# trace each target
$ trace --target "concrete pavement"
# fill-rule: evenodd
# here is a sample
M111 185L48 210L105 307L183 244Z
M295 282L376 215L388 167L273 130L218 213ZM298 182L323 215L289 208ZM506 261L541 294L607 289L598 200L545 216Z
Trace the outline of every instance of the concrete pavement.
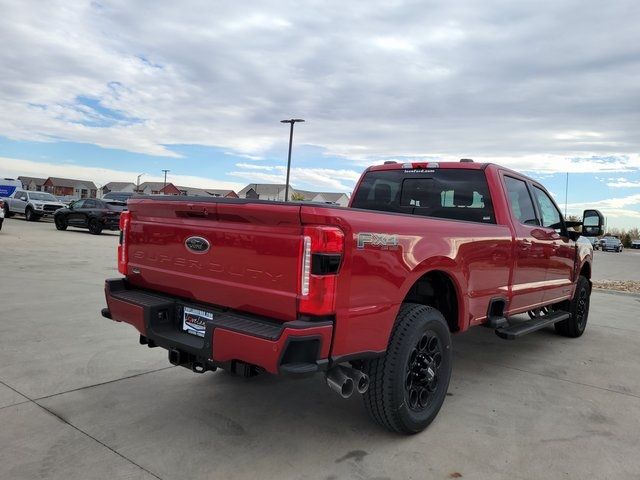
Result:
M367 417L357 396L343 401L323 384L321 377L295 380L266 376L245 380L220 372L198 375L169 365L164 350L140 347L133 328L105 320L98 313L104 303L102 288L104 278L115 275L116 234L96 237L82 231L57 232L51 223L27 223L20 219L7 219L0 235L0 266L5 274L0 296L0 478L129 479L254 479L259 478L330 479L471 478L475 479L586 478L640 478L640 461L636 446L640 435L640 326L637 319L640 297L594 292L588 330L581 339L566 339L547 329L511 343L497 338L489 329L477 328L454 338L454 371L448 397L436 421L423 433L409 437L393 435L375 426Z

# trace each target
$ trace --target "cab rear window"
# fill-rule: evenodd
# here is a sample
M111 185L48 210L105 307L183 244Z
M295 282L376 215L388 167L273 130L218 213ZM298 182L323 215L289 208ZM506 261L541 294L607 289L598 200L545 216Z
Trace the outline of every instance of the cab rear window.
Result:
M436 169L407 173L402 170L373 171L366 173L353 199L352 207L371 210L386 211L449 219L488 223L496 223L484 171L460 169Z

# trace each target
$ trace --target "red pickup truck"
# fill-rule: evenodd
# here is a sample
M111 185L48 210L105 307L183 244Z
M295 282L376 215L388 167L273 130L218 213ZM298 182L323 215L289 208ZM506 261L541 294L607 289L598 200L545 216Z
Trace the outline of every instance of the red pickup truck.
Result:
M137 197L129 200L128 211L121 215L121 238L118 250L118 271L125 277L105 281L106 305L102 316L133 325L140 334L140 344L168 349L169 361L201 373L218 368L247 377L259 373L302 375L323 371L329 386L346 398L355 391L362 392L366 409L375 421L394 432L413 433L423 430L437 414L445 398L452 367L450 334L480 325L491 327L501 338L512 339L550 325L564 336L579 337L585 329L589 307L592 252L589 242L575 242L580 234L570 229L579 225L583 236L600 236L604 217L596 210L585 210L582 223L566 222L551 196L540 183L501 166L463 161L442 163L392 163L368 168L363 174L347 208L321 204L193 197ZM529 318L513 318L520 313L529 313Z

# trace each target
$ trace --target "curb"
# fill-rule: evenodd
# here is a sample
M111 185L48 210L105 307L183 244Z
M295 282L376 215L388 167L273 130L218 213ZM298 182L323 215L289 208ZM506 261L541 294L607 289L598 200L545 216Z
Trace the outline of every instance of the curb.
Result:
M594 292L603 293L611 295L622 295L629 296L637 298L640 298L640 293L636 293L610 289L606 289L594 287L593 290Z

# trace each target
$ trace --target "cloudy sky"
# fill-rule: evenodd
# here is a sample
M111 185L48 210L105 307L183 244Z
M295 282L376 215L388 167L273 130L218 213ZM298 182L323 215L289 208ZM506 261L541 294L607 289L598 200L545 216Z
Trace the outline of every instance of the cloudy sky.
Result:
M169 180L179 184L238 189L250 182L284 182L288 131L279 119L295 117L307 119L295 131L293 186L310 189L350 191L364 166L388 159L406 160L471 158L499 162L541 179L564 206L566 172L570 172L568 199L570 213L592 204L606 212L611 226L640 226L640 1L598 1L390 1L382 2L306 1L239 2L203 1L94 1L40 2L0 0L0 175L65 176L91 179L101 184L111 180L132 181L143 171L147 180L161 179L161 168L170 169Z

